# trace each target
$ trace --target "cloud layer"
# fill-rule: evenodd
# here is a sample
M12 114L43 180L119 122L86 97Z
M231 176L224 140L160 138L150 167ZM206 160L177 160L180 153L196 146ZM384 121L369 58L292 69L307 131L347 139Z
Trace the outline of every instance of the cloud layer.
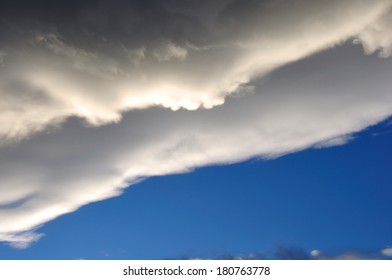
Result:
M21 248L40 237L35 231L39 226L63 214L74 211L83 205L120 194L124 188L147 177L188 171L200 166L237 162L252 157L270 158L311 147L322 147L346 143L353 134L392 115L391 59L381 59L374 55L365 56L360 48L345 42L355 38L369 54L380 51L381 56L389 56L392 37L382 36L388 29L391 1L250 1L214 1L210 4L189 1L140 1L105 3L87 1L81 6L71 1L64 13L68 20L36 8L25 14L10 3L1 20L0 85L0 240Z
M223 104L226 96L233 94L254 78L267 73L276 68L340 43L356 35L369 53L381 49L383 55L389 55L392 38L388 34L390 20L386 15L391 4L390 0L316 1L257 1L253 0L237 1L215 1L210 5L189 0L185 1L86 1L79 5L74 1L54 7L44 1L29 12L11 2L3 11L0 33L3 42L1 47L0 90L1 97L0 138L5 143L18 139L24 138L49 126L57 124L72 116L83 118L93 126L120 121L123 111L161 106L175 110L181 108L194 110L200 107L209 108ZM44 3L52 12L44 10Z

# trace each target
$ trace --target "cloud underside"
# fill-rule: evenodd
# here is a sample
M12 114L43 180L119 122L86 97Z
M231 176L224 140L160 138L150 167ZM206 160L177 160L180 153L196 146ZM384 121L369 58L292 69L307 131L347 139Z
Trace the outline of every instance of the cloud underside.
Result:
M311 147L323 147L343 144L352 138L352 134L387 118L392 114L391 73L392 67L390 58L392 39L389 35L391 24L389 12L391 1L230 1L212 1L211 7L191 0L185 6L179 1L168 1L159 7L159 23L150 18L158 8L153 5L141 8L137 5L126 7L127 13L114 6L103 4L79 11L77 25L49 20L33 21L5 18L0 34L3 38L0 53L0 240L22 248L40 237L34 232L37 227L63 214L71 212L86 204L121 194L123 189L147 177L190 171L199 166L237 162L253 157L271 158ZM378 53L384 60L375 55L364 55L359 46L351 45L351 41L362 45L367 54ZM132 20L127 15L131 12L147 15ZM10 35L11 27L18 31Z

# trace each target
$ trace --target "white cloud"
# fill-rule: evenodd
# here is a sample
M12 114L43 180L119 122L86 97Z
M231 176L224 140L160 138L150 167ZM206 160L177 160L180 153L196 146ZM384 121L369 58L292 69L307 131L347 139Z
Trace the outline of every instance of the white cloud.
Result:
M25 232L27 233L20 232L14 233L10 232L12 233L5 233L7 234L0 233L0 239L1 241L5 241L7 243L11 246L18 249L24 249L28 247L32 242L35 242L39 240L43 235L44 234L39 234L31 232Z
M220 24L215 25L217 33L207 36L208 41L195 46L179 41L168 41L170 57L159 61L154 54L154 43L137 42L137 46L106 45L104 40L100 49L92 49L72 43L55 31L41 34L40 40L29 40L33 47L7 52L7 67L0 67L0 141L4 142L0 150L0 241L9 242L20 247L37 240L37 227L63 214L71 212L88 203L119 195L124 188L146 177L189 171L200 166L237 162L252 157L271 158L310 147L343 144L351 135L392 115L391 70L390 60L363 56L356 47L344 45L330 52L290 65L286 65L334 45L356 34L383 15L391 1L359 1L337 1L313 1L311 5L294 5L290 18L283 17L285 9L273 8L265 17L259 17L258 10L240 26L232 26L227 23L237 21L237 9L228 7L220 15ZM210 110L194 110L200 107L211 108L224 103L226 96L252 87L254 92L238 98L231 98L223 105ZM272 74L263 83L255 79L282 65L286 67ZM184 108L195 111L169 111L155 106L177 109ZM77 118L85 119L90 126L82 125ZM28 139L26 137L38 131L46 131ZM253 26L246 34L241 31ZM286 18L283 23L276 18Z
M76 119L70 120L59 129L49 131L15 145L6 146L0 149L0 195L2 199L0 217L0 237L2 241L25 244L38 238L31 231L62 214L74 211L82 205L121 194L122 189L146 177L189 171L197 167L211 164L236 162L255 156L270 158L307 148L361 130L386 118L392 113L391 81L388 74L392 67L380 59L364 56L354 47L345 46L327 53L327 61L322 55L292 65L271 75L268 81L254 85L255 93L246 97L230 99L225 105L212 110L180 111L176 112L155 108L127 113L120 123L99 127L86 127ZM348 50L351 64L346 64ZM301 72L300 78L294 76Z
M391 0L316 1L272 1L267 5L252 1L234 1L230 3L220 2L213 16L206 5L196 4L195 12L189 11L183 15L189 22L196 21L193 25L187 22L191 31L175 32L177 16L169 13L162 26L149 26L149 21L138 23L157 36L149 38L147 33L129 40L125 34L122 38L110 41L99 34L100 30L82 38L62 34L55 26L43 27L32 26L19 39L18 44L10 46L3 50L7 53L7 67L0 68L0 139L4 142L25 138L52 125L74 116L82 118L92 125L100 125L119 121L125 111L160 106L177 110L181 108L192 110L202 107L211 108L223 104L226 97L238 91L242 85L277 68L343 42L359 33L361 41L369 51L380 47L387 51L388 47L381 39L388 28L382 25L380 33L367 32L384 22L384 16L391 4ZM25 85L24 92L19 93L19 98L13 98L15 89L10 81ZM40 95L45 102L24 101L26 96L31 96L32 92ZM130 19L130 15L125 12L116 18L120 23ZM109 8L96 16L104 17L111 12ZM192 31L198 28L204 31Z
M337 255L328 255L319 250L314 250L310 252L310 256L314 259L323 260L362 260L383 259L392 257L392 248L388 247L378 252L372 251L348 251L341 253Z
M367 260L378 259L378 255L373 252L353 251L348 251L341 253L337 255L329 255L325 254L321 251L317 250L313 250L312 252L311 250L310 256L312 259L321 260Z
M319 257L321 254L322 253L318 250L312 250L310 253L311 256L314 257Z
M389 248L386 248L381 251L382 255L386 256L387 257L392 257L392 248L388 247Z

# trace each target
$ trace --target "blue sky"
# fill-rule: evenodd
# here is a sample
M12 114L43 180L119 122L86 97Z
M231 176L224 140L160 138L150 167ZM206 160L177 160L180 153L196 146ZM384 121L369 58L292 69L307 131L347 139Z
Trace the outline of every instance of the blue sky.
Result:
M0 11L0 259L172 259L183 258L370 259L392 257L390 196L391 137L392 97L392 0L362 0L340 1L308 0L163 0L71 0L67 1L29 0L5 0Z
M227 255L244 256L257 252L267 258L276 258L280 248L295 249L307 254L316 249L330 256L337 256L346 252L354 252L368 256L382 258L379 252L392 244L391 202L392 193L391 182L392 150L390 144L392 140L392 126L387 121L355 135L355 139L346 145L321 149L312 149L271 160L251 160L238 164L206 167L187 174L151 178L129 188L121 196L88 205L75 212L61 217L43 226L40 230L47 235L27 249L14 249L2 244L0 248L0 259L167 259L190 258L221 258Z

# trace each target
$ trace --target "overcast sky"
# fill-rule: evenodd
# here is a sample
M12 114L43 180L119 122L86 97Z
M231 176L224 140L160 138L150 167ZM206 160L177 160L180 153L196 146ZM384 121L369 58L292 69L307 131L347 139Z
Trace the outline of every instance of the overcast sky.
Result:
M153 176L192 172L195 168L236 163L253 158L274 161L281 156L311 148L324 148L350 144L358 133L389 118L392 114L392 62L392 4L390 0L313 1L301 0L225 0L203 1L192 0L136 1L17 1L4 1L0 13L0 241L17 248L24 248L45 238L41 227L46 223L90 203L120 195L125 189Z

